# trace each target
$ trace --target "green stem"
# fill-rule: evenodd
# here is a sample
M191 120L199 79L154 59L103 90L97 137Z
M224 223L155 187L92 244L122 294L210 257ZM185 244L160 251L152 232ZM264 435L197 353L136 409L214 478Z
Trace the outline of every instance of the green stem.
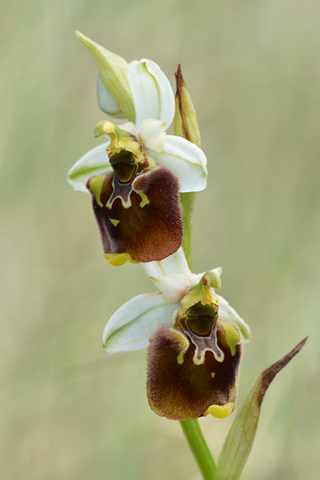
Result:
M186 438L204 479L205 480L214 480L216 473L216 466L206 442L197 419L191 419L189 420L185 420L180 422Z
M176 104L176 110L174 124L174 134L183 137L199 146L200 148L200 134L194 109L189 94L183 81L180 65L176 74L177 83ZM180 422L186 438L204 479L205 480L214 480L216 473L216 466L212 456L202 433L199 423L197 419L188 419ZM190 270L193 271L193 256L192 245L193 241L192 220L192 216L196 194L195 192L180 193L180 199L182 210L182 216L184 232L183 236L182 245Z
M216 466L212 456L202 433L199 423L197 419L189 419L180 422L186 438L204 479L205 480L214 480L216 472ZM180 199L182 207L182 215L184 226L184 232L182 246L191 271L192 271L193 262L192 239L193 241L192 222L192 215L196 194L194 193L184 193L180 195Z
M189 193L184 193L180 194L180 200L182 208L182 217L184 228L184 233L182 242L182 246L191 271L193 270L193 253L192 249L193 239L193 233L192 229L193 227L192 216L196 194L197 193L191 192Z

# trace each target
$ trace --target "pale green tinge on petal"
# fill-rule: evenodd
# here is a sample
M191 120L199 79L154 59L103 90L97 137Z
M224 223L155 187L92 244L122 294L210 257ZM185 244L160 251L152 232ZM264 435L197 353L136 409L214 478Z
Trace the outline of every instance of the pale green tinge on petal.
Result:
M275 377L302 348L307 339L307 337L295 347L291 352L262 372L249 393L242 408L238 411L224 444L219 457L215 480L238 480L241 474L251 450L255 437L258 425L262 401L267 390Z
M80 40L92 55L96 63L103 82L106 88L119 106L125 117L126 117L131 121L135 121L135 111L133 99L127 76L127 62L121 57L107 50L79 32L75 32Z
M86 184L89 178L93 176L112 171L111 165L110 165L106 149L110 142L109 141L96 147L88 152L75 163L71 168L68 173L68 182L73 186L74 190L77 190L87 192Z
M149 339L154 330L160 325L164 323L172 323L173 314L177 307L175 304L169 305L164 304L160 293L154 293L152 294L144 294L136 296L121 306L112 316L106 324L103 334L103 346L109 354L141 349L149 346Z
M229 320L236 324L239 327L243 337L243 341L245 342L250 340L251 336L250 328L233 308L229 304L223 297L217 295L219 302L219 317L223 319Z
M182 248L180 247L175 253L160 261L155 261L142 264L143 267L146 273L149 277L158 277L170 275L181 274L188 276L192 275L190 270L184 253Z
M127 73L129 82L133 96L136 114L136 124L138 131L143 120L148 118L157 119L166 123L168 128L172 122L174 115L175 105L173 92L169 81L164 73L156 63L150 60L142 59L139 61L134 61L129 64Z
M201 149L192 143L181 137L167 135L165 141L163 151L159 153L147 150L146 153L152 157L158 164L168 167L178 178L180 187L179 190L181 193L186 192L193 192L200 191L206 188L207 178L207 169L206 165L207 161L205 154Z
M121 110L119 106L110 93L106 88L101 78L100 74L98 74L97 81L97 90L98 102L101 110L111 116L118 118L125 118L125 117Z

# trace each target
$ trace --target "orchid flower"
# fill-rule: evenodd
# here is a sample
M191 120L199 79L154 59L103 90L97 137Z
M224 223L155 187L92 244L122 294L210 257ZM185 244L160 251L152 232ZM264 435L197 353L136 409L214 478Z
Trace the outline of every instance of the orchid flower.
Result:
M94 212L97 220L106 260L113 265L121 265L127 261L134 263L141 262L159 261L176 252L181 245L183 232L179 199L179 193L200 191L206 187L206 157L201 149L184 138L165 134L173 120L175 108L174 96L169 81L158 65L151 60L144 59L129 63L126 74L133 100L135 112L135 121L118 126L108 121L100 121L96 127L95 136L107 135L107 141L87 153L69 171L68 180L75 190L91 191ZM98 96L102 109L114 115L121 114L119 107L100 79L98 83Z
M106 325L103 334L103 345L109 354L144 348L148 348L147 394L150 407L158 414L170 419L183 420L209 414L221 418L228 416L233 410L237 394L238 374L242 351L242 344L250 338L250 329L224 298L216 294L214 289L221 286L221 267L202 274L192 274L187 264L183 251L179 249L175 254L160 262L151 262L144 265L144 269L161 292L139 295L128 301L114 313Z

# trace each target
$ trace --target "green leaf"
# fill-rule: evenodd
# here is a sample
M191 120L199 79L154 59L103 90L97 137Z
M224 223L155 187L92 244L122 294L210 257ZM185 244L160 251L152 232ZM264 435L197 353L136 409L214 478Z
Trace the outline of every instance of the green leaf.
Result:
M290 352L281 359L262 372L255 383L242 407L239 411L233 423L226 439L219 457L216 477L215 480L237 480L239 479L253 444L259 420L261 403L268 388L275 377L303 347L307 339L306 337Z
M128 65L125 59L111 52L80 33L76 30L76 34L80 40L92 55L97 65L103 84L119 106L124 115L131 121L135 122L135 109L131 91L127 76L127 69Z

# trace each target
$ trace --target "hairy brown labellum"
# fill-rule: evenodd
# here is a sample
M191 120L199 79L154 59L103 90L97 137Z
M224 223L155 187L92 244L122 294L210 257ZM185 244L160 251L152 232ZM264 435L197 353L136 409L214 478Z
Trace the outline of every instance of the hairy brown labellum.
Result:
M93 206L105 254L129 254L133 261L140 262L158 261L172 254L181 246L183 230L179 200L179 183L174 174L167 167L157 167L140 171L136 169L130 158L115 162L113 166L114 172L98 177L92 177L88 182L87 186L92 194Z
M209 407L213 405L221 406L235 403L238 383L238 373L242 350L242 343L237 341L241 335L238 327L231 322L219 319L213 325L209 335L199 335L199 345L197 341L197 336L193 330L192 339L188 334L188 329L181 328L176 323L174 327L165 324L160 326L151 337L148 352L148 364L147 393L150 406L158 415L175 420L184 420L199 417L206 414ZM203 353L203 361L199 363L196 350L202 348L206 340L206 347ZM205 328L201 333L206 333L207 322Z

